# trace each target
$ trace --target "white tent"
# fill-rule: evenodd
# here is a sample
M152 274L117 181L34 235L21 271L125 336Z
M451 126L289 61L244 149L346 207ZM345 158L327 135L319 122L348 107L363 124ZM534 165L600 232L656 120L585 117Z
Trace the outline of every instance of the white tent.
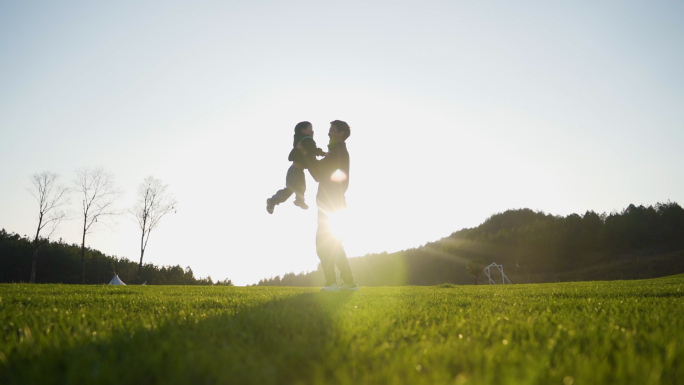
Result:
M123 282L122 282L118 276L118 275L115 274L115 275L109 283L109 285L127 285Z

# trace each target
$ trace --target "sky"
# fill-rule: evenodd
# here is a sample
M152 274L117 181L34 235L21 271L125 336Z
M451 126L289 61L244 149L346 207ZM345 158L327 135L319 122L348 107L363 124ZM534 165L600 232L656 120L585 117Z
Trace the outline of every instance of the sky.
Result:
M38 204L28 191L31 174L43 171L59 173L62 184L71 185L79 167L101 167L113 174L123 194L116 204L122 211L134 205L138 185L149 175L162 179L178 201L177 212L164 218L150 238L143 262L191 267L196 277L230 280L244 286L272 276L315 270L316 184L307 173L307 212L286 201L268 215L264 201L284 186L294 126L301 121L311 121L318 146L326 150L329 122L346 120L352 129L347 144L351 159L345 246L349 257L413 248L480 224L490 216L509 209L528 208L556 215L619 211L631 204L651 205L670 200L684 205L684 22L684 3L671 1L628 2L594 1L167 1L44 1L0 2L0 228L22 235L36 234ZM123 214L86 237L86 245L110 255L139 260L140 230L132 217ZM81 244L76 194L70 205L74 218L61 224L51 239Z

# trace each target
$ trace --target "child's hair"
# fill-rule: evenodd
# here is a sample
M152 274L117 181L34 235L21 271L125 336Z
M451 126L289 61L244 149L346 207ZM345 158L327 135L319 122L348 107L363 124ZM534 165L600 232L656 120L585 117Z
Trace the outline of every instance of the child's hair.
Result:
M303 129L307 128L307 127L311 126L311 123L307 121L302 121L296 125L294 130L295 134L299 135Z

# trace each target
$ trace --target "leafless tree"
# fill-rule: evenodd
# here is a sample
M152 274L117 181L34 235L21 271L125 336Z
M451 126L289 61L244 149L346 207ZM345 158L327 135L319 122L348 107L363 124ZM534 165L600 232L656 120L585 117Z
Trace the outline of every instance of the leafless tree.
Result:
M167 190L168 186L159 179L149 175L138 188L138 196L135 205L131 211L137 220L142 232L141 239L140 260L138 270L138 277L140 277L142 266L144 253L151 233L159 224L161 220L165 215L176 211L176 200Z
M86 235L92 232L100 225L120 213L115 210L114 205L116 199L120 197L121 193L115 186L113 175L105 172L102 168L89 168L85 167L80 169L76 170L76 178L73 182L75 191L81 196L82 204L83 226L81 252L82 262L82 283L85 283L85 241Z
M68 187L56 184L59 177L56 173L45 171L44 172L36 173L31 176L31 181L33 186L28 189L29 191L39 203L39 211L37 231L33 242L34 248L30 280L31 284L35 282L36 262L39 248L48 241L62 220L66 219L67 213L60 209L68 203ZM44 228L49 233L40 240L40 233Z

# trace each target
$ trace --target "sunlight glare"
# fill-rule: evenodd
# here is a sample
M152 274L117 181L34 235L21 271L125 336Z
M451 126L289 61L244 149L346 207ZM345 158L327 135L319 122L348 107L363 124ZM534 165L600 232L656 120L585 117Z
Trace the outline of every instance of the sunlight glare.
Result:
M344 182L347 178L347 176L345 172L339 169L336 169L332 174L330 178L332 182Z
M339 239L343 240L347 239L351 231L350 220L347 210L342 210L328 214L328 219L330 230L335 237Z

